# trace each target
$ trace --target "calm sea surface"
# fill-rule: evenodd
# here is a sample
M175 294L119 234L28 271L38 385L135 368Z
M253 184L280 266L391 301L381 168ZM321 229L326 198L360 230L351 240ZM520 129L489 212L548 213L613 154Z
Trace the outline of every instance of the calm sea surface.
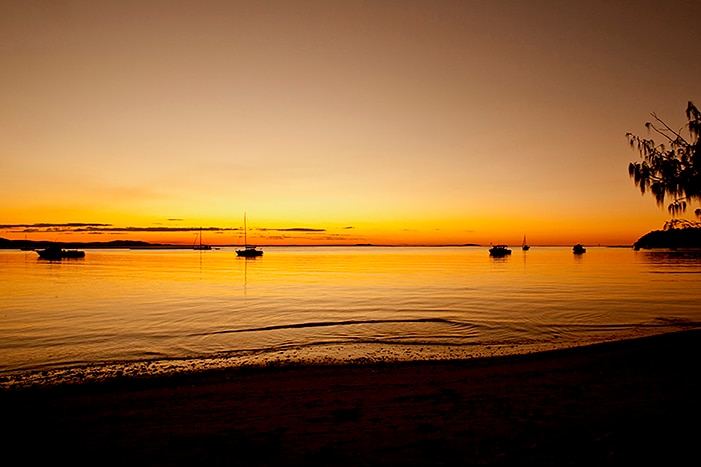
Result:
M591 248L582 256L573 255L570 247L534 247L526 253L515 247L511 257L492 259L484 247L268 247L263 257L253 259L237 258L233 248L205 251L183 250L87 250L85 259L51 262L38 259L36 252L0 250L0 384L9 385L47 379L86 378L129 373L152 373L197 368L304 361L329 362L473 357L528 352L673 331L701 325L701 253L635 251L625 248Z

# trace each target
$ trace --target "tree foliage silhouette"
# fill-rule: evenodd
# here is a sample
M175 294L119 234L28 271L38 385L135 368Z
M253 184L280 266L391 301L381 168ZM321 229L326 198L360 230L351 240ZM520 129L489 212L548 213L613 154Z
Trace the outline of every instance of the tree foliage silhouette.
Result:
M701 143L699 139L701 132L701 113L693 103L689 100L686 111L687 123L681 130L675 131L654 113L650 113L654 120L645 124L648 131L657 133L664 141L659 145L652 139L645 139L631 133L626 134L629 144L640 153L642 161L629 163L628 173L642 193L651 192L659 206L664 205L666 199L671 200L667 210L674 217L686 211L687 203L701 200ZM687 223L689 221L673 220L670 227ZM701 209L696 209L694 214L701 219Z

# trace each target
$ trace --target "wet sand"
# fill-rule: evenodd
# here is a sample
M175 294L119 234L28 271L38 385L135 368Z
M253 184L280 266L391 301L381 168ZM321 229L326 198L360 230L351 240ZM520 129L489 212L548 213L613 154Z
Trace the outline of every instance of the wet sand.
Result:
M101 465L445 465L625 465L633 463L676 465L697 460L701 413L701 330L522 356L447 362L421 362L344 366L308 366L229 370L176 376L0 391L0 407L3 417L3 457L21 461Z

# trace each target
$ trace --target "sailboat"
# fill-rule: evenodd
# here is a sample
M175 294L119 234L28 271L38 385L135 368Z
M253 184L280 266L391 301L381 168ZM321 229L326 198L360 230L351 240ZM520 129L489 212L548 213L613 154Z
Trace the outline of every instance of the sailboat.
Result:
M194 250L210 250L213 248L209 245L203 244L202 241L202 228L200 228L199 235L199 244L194 246L193 247Z
M526 242L526 237L524 234L522 245L522 249L523 251L527 251L531 248L530 247Z
M236 254L241 257L257 257L263 255L263 251L257 249L257 247L250 245L248 245L247 240L246 214L244 212L244 249L240 250L236 250Z

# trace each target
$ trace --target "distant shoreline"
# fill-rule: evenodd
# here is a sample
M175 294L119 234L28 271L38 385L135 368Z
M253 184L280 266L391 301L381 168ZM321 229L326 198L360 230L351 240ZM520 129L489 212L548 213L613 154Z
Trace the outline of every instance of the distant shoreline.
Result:
M68 242L46 241L18 240L12 240L0 238L0 249L18 249L31 250L42 249L52 246L56 246L68 249L74 249L78 248L83 249L193 249L194 245L153 243L143 241L129 240L119 240L104 242ZM482 247L483 245L471 243L463 244L428 245L423 244L409 245L381 244L374 244L364 243L362 244L298 244L272 245L258 244L257 246L266 248L271 247L438 247ZM244 245L238 244L221 244L219 245L210 245L214 248L231 248L241 247Z
M7 249L33 250L42 249L52 246L56 246L67 249L183 249L187 250L193 249L193 245L178 244L156 243L134 240L118 240L103 242L73 242L21 240L11 240L0 237L0 250ZM472 247L485 247L490 246L476 243L450 244L382 244L364 243L360 244L276 244L272 245L264 244L256 245L263 248L276 247L378 247L395 248L408 247L425 248ZM603 244L588 244L584 246L608 248L633 248L633 244L628 245L618 244L607 245ZM216 244L211 248L235 248L244 246L240 244ZM568 247L572 245L562 244L530 245L534 248L545 247Z
M43 249L52 246L57 246L63 248L108 249L185 249L192 248L192 246L180 245L151 243L142 241L124 240L118 240L106 242L65 242L43 241L21 240L11 240L0 238L0 249L19 249L30 250Z

